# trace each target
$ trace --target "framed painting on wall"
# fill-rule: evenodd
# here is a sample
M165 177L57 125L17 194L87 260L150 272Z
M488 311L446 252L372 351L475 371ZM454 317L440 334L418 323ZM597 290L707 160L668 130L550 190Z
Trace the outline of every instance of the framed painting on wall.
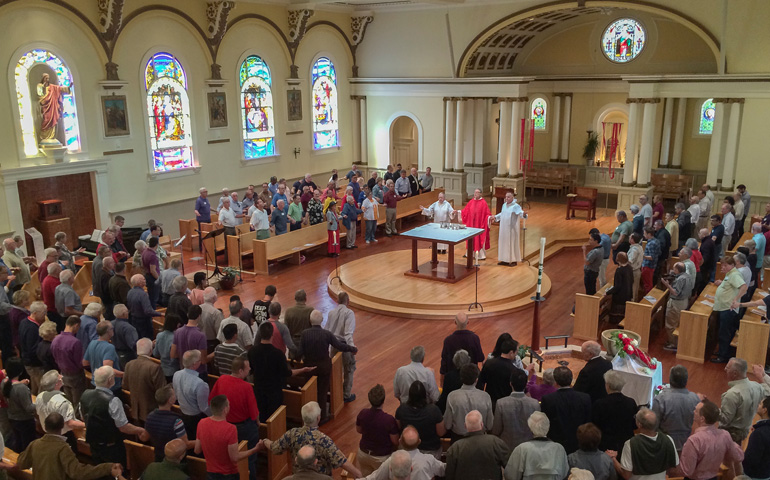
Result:
M229 126L228 125L226 99L226 92L208 92L207 96L208 100L209 122L210 128L221 128Z
M101 101L104 124L104 133L105 137L118 137L130 135L130 131L127 113L127 103L125 95L113 95L109 96L102 96Z
M288 118L289 121L298 121L302 120L302 99L301 90L297 89L287 90L287 96Z

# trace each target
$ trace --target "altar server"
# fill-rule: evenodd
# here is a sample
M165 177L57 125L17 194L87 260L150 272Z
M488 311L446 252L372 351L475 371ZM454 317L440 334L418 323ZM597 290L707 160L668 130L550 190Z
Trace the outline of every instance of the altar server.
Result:
M491 224L493 218L500 223L499 227L498 254L499 265L515 266L521 259L520 236L520 218L525 215L521 207L516 201L512 192L508 191L505 196L505 201L502 206L501 212L494 216L489 216L489 223Z
M433 217L433 222L435 223L450 222L454 217L455 212L450 203L445 200L445 195L442 191L438 196L438 200L426 208L421 205L420 206L423 215ZM438 253L445 254L449 245L439 243L437 246Z

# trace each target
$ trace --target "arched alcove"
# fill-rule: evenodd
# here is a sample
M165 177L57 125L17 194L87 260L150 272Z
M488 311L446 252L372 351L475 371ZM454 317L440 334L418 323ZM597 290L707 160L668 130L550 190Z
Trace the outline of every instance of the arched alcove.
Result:
M399 163L405 168L412 166L422 169L421 138L421 129L415 118L411 115L405 115L401 114L393 117L389 123L389 150L388 164L395 165Z

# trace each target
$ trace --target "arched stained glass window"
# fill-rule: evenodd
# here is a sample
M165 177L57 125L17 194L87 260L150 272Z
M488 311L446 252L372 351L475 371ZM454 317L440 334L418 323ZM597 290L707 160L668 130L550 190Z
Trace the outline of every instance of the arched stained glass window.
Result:
M534 120L534 129L537 131L542 131L546 130L547 123L547 104L544 98L536 98L531 104L531 119Z
M273 112L273 99L271 87L272 83L270 70L266 63L258 56L248 56L241 65L239 76L241 92L241 105L242 125L244 144L244 153L246 160L275 155L275 132Z
M145 81L153 171L157 173L175 171L194 167L192 148L192 137L186 75L179 61L171 53L156 53L148 62L145 71Z
M699 134L704 135L711 135L713 132L714 122L716 111L716 106L712 99L705 100L700 108L699 125Z
M602 49L606 57L611 61L617 63L625 63L631 61L639 55L644 47L646 39L646 34L641 24L636 20L629 18L622 18L611 23L606 29L602 38Z
M27 53L20 58L15 69L15 80L23 147L25 155L30 156L36 155L39 151L38 138L41 143L62 143L70 153L80 150L79 128L74 93L71 88L73 84L73 78L71 72L61 59L52 52L42 49L36 49ZM47 75L48 84L44 83Z
M317 150L339 146L337 99L337 84L336 71L332 62L327 57L321 57L315 63L312 68L313 130L313 148Z

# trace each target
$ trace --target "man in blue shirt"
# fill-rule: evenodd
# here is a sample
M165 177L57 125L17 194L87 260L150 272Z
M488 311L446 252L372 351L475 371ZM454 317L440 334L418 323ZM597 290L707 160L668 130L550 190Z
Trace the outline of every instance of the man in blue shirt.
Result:
M599 288L603 287L606 283L606 270L608 266L612 250L612 245L611 238L608 234L600 233L596 227L590 230L589 234L593 234L595 233L600 235L600 245L602 248L602 260L598 274Z
M277 177L273 176L272 176L268 185L268 188L272 195L276 194L278 190L278 181Z
M633 216L632 218L633 232L631 233L637 233L641 236L643 236L644 220L644 216L640 213L640 209L637 205L633 205L629 208Z
M351 182L353 177L356 176L360 175L359 171L357 169L357 165L353 164L350 171L346 174L346 178L347 178L349 182Z
M287 233L287 225L289 222L294 223L295 221L288 216L288 209L284 200L279 200L270 217L270 225L274 231L274 235L279 235Z
M279 200L283 200L284 204L288 204L288 198L286 194L286 184L279 184L276 192L272 198L272 205L274 208Z
M653 278L655 270L657 266L661 250L660 243L654 236L654 227L644 227L644 235L647 242L646 245L643 258L641 273L644 294L653 289Z
M395 185L395 190L398 195L403 196L408 196L411 191L409 181L406 174L406 170L401 170L400 177L396 180Z
M117 396L121 390L122 380L122 373L119 369L120 365L119 359L115 348L110 341L114 334L113 324L106 320L99 323L96 330L99 337L97 340L90 342L83 357L84 366L90 366L92 373L104 365L112 367L120 376L116 375L115 384L110 388ZM91 383L95 385L93 375Z
M711 234L712 240L714 241L716 249L716 258L721 259L724 253L722 250L722 241L725 233L725 229L722 223L721 217L718 215L711 215L711 223L712 227Z
M147 230L143 231L141 235L140 236L140 240L147 242L149 238L154 227L158 226L156 221L154 219L150 219L149 221L148 219L148 226Z
M199 243L199 247L202 252L201 223L211 223L211 207L207 198L208 194L206 187L201 187L199 190L200 196L196 199L195 210L196 220L198 224Z

